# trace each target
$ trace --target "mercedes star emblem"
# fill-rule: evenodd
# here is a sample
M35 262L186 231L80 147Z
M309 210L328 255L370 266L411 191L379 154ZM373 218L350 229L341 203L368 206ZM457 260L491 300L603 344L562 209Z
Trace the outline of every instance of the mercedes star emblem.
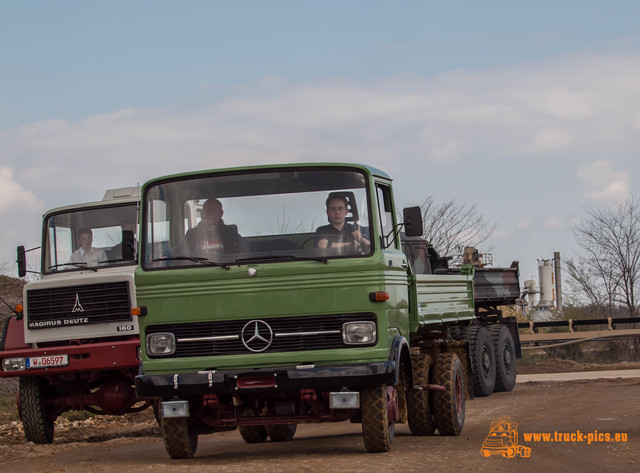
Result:
M253 352L263 352L270 346L273 340L273 332L270 326L265 322L261 320L253 320L244 325L241 334L241 339L244 346L249 350Z

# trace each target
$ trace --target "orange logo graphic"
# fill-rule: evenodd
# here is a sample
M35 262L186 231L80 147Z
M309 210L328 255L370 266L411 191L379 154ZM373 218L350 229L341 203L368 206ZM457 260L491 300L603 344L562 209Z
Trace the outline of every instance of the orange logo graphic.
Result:
M530 457L531 453L531 448L519 444L518 431L517 432L518 423L512 421L509 416L503 416L496 420L492 421L489 433L482 444L481 453L484 457L489 457L492 455L499 454L507 458L512 458L518 455L522 457Z

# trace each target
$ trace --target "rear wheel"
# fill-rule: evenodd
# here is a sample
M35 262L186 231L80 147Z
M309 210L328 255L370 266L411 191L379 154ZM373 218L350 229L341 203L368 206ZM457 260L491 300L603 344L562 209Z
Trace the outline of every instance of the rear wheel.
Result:
M453 353L443 353L438 356L434 366L433 383L443 386L446 390L445 392L438 391L434 391L433 396L433 407L435 424L440 434L448 436L459 435L463 429L465 418L465 395L464 376L461 362L457 355Z
M489 396L494 390L496 375L495 351L492 339L487 329L481 325L471 325L468 330L469 356L473 375L474 387L474 396L481 397Z
M47 410L47 401L51 392L51 386L43 377L20 377L19 382L19 393L20 411L26 439L37 444L45 444L52 443L54 436L54 422L57 416L51 412Z
M189 419L185 418L162 418L162 435L166 450L170 457L176 459L193 457L197 448L198 438L198 432L196 427L193 423L189 423Z
M394 419L390 412L394 413L394 402L395 404L395 412L397 412L397 396L394 396L395 392L395 388L387 388L387 386L375 386L365 388L361 392L362 429L365 448L370 452L385 452L390 450L394 439Z
M266 425L266 431L270 439L274 442L291 441L295 434L297 428L297 424L278 424L274 425Z
M490 327L490 332L495 351L496 365L496 376L494 392L512 391L515 386L516 381L517 361L514 341L511 332L507 326L502 324L497 324Z
M433 435L435 431L435 424L433 420L430 404L429 390L421 391L416 391L410 390L407 394L407 401L408 423L411 433L416 436L426 436ZM432 357L426 355L421 354L417 355L412 355L412 361L414 385L419 386L429 384L430 373L433 363Z
M245 442L250 444L255 443L261 443L266 441L268 435L266 429L264 425L242 425L238 427L238 429L241 436Z

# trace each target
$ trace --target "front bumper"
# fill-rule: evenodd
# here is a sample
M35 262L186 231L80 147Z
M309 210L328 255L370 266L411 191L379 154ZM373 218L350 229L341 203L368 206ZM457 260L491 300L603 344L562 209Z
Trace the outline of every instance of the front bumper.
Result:
M135 383L136 393L139 398L166 398L208 394L244 394L265 391L279 391L303 389L323 389L338 390L345 387L352 390L375 385L393 385L396 379L396 362L391 361L349 365L312 367L308 366L235 370L220 370L191 373L140 375L136 376ZM269 383L271 376L274 382Z
M64 354L68 356L68 365L66 366L31 369L5 372L0 369L0 377L43 376L51 376L69 373L131 369L137 370L140 364L138 352L140 344L138 337L132 339L106 342L72 345L63 345L54 347L8 350L0 352L0 363L3 358L23 357L52 356Z

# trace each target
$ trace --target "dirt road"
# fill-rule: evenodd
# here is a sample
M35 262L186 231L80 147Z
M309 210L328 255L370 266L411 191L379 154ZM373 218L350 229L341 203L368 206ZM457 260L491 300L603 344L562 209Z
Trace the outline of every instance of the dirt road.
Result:
M282 443L245 444L236 431L200 436L195 458L187 460L170 460L165 452L161 437L150 412L104 421L93 420L75 425L58 425L53 445L26 444L16 424L0 428L0 472L145 472L258 471L262 472L301 471L313 472L440 471L470 472L487 471L599 471L640 472L640 378L614 378L565 382L526 382L518 384L512 393L496 393L490 397L468 401L465 429L459 437L413 437L406 425L397 425L394 448L389 453L371 454L364 451L359 425L351 423L300 425L294 441ZM507 415L517 423L520 443L531 448L531 457L525 458L483 457L480 452L483 440L487 437L491 421ZM574 441L546 442L529 438L528 433L574 434ZM598 441L598 434L627 434L627 441L610 442ZM584 435L584 441L578 441L580 433Z

